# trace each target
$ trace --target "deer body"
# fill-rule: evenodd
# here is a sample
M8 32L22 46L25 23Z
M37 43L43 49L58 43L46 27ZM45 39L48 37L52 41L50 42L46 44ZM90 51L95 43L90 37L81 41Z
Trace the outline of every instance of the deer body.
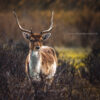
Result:
M53 48L46 46L42 46L38 52L36 51L29 51L29 53L26 60L27 60L26 63L27 61L26 66L26 73L27 73L31 76L29 77L35 78L33 77L38 78L39 78L40 73L46 76L47 79L49 79L53 77L54 77L56 70L57 65L57 61L56 54Z
M52 30L53 26L53 13L52 11L51 24L48 30L45 30L39 33L33 33L31 29L31 31L26 29L22 28L20 24L17 16L15 12L14 13L14 14L17 20L18 25L23 34L24 38L28 40L29 42L29 53L26 59L25 71L28 77L31 78L39 79L41 75L45 76L46 79L52 79L54 76L56 72L57 66L57 59L55 51L53 48L47 46L43 46L43 41L48 39L51 35L51 33L48 33Z

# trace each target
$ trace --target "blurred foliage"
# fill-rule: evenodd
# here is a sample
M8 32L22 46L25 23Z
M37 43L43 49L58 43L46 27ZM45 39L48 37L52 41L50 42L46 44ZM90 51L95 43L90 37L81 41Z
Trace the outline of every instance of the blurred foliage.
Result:
M94 12L89 10L89 9L85 9L81 11L74 10L73 12L72 10L68 11L61 10L59 11L55 11L54 20L54 28L52 32L52 36L49 40L48 43L49 45L58 46L81 46L79 45L85 46L83 47L89 46L91 47L94 43L98 36L100 28L99 29L100 23L100 13L98 12ZM49 10L43 11L37 11L39 10L33 11L28 10L30 11L25 10L24 13L22 9L21 11L17 11L18 16L21 24L22 26L28 29L31 29L32 27L33 32L39 32L43 30L48 28L50 22L50 18L51 14ZM12 13L13 12L6 12L6 16L5 17L5 12L1 12L3 13L0 13L0 33L0 44L5 43L6 43L11 39L14 41L12 42L21 41L22 41L23 38L20 30L19 29L15 19ZM80 33L86 33L85 35ZM94 33L92 34L87 34L89 33Z
M83 64L84 59L87 58L87 57L89 54L91 50L89 49L91 48L57 48L56 46L56 49L59 55L58 54L59 59L60 59L68 63L73 66L75 66L76 70L77 69L81 67L85 67L86 66L84 62ZM60 64L60 63L59 62L59 64Z
M98 0L76 0L78 1L72 0L44 0L46 1L40 0L29 0L31 1L25 0L0 0L0 10L5 10L10 9L17 8L19 9L28 7L30 10L30 8L33 9L41 9L39 10L44 9L57 9L55 10L63 9L65 10L72 9L70 10L75 9L82 9L87 6L88 8L95 11L99 11L100 5L100 1Z
M31 29L32 27L34 33L35 32L39 32L44 29L48 28L50 22L49 22L51 14L50 11L53 10L55 11L54 20L54 29L52 32L52 37L48 42L50 45L53 44L53 46L79 46L81 45L85 47L88 46L92 46L96 40L100 31L100 8L100 1L98 0L76 0L78 1L72 0L44 0L46 1L40 0L29 0L31 1L25 0L0 0L0 28L0 42L1 44L10 40L8 39L12 39L15 41L22 40L22 36L19 34L21 33L18 28L15 18L13 17L12 10L14 9L16 10L20 21L22 25L26 28ZM84 35L80 33L82 33L87 33ZM92 34L87 34L89 33L94 33Z

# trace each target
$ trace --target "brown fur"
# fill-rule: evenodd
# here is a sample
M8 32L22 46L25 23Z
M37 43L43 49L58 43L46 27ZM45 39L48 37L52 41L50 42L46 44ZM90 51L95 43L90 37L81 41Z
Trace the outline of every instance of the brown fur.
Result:
M54 62L54 60L57 64L57 59L56 54L53 48L47 47L49 48L44 48L40 49L40 52L39 53L42 59L42 64L41 62L42 65L41 66L42 74L47 75L50 73L52 68L51 67L51 66ZM29 53L26 59L26 64L25 71L28 75L29 72L28 67L29 67L28 63L29 65Z
M43 45L42 40L43 42L42 35L39 33L33 33L35 34L31 34L29 45L30 50L28 55L26 59L26 62L25 71L29 79L30 79L29 76L30 78L29 74L30 76L29 71L29 65L30 55L30 51L34 50L32 51L34 51L36 46L39 46L40 48L39 52L38 50L39 54L39 55L41 59L40 61L41 61L40 69L40 73L42 76L42 80L46 80L47 83L51 84L53 80L53 77L49 79L44 78L49 75L53 72L54 72L54 70L52 66L55 62L57 65L57 59L55 51L53 48L49 47L45 46L47 47L42 47L42 43ZM33 42L30 41L33 40Z
M43 74L48 75L51 71L52 67L51 69L51 66L54 62L55 60L57 63L57 60L55 52L52 48L48 47L49 48L42 48L40 52L41 53L42 61L42 66L41 64L42 68L41 67Z
M42 35L39 33L33 33L35 34L31 34L30 38L30 42L32 40L35 42L31 42L29 43L29 47L31 50L35 50L35 46L42 46L43 42L42 44Z

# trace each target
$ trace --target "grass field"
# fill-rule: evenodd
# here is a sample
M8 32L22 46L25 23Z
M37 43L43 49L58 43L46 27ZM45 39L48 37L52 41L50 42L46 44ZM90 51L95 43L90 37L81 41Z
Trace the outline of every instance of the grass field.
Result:
M89 48L83 49L85 48L61 48L55 47L58 57L58 67L56 75L55 75L53 84L48 88L46 92L44 92L43 87L43 83L33 84L29 84L29 82L26 77L25 70L25 59L27 55L28 51L28 49L26 45L20 43L15 46L3 45L5 46L0 47L0 100L42 100L99 100L100 98L100 86L98 85L94 85L90 83L89 82L89 81L84 78L80 77L80 76L77 70L78 69L82 67L85 68L85 63L84 65L83 60L87 57L91 50Z

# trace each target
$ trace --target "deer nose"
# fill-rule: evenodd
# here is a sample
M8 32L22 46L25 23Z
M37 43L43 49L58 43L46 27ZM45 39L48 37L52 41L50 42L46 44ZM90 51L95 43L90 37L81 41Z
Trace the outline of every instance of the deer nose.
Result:
M39 50L41 48L38 46L36 46L36 49Z

